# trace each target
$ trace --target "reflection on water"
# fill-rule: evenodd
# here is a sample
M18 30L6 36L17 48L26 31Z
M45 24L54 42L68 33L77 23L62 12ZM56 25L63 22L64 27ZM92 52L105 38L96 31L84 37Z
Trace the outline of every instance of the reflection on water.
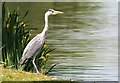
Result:
M118 80L118 74L117 76L118 70L117 63L118 63L117 59L118 55L117 50L117 36L118 32L117 27L117 3L104 3L86 2L82 2L76 3L78 2L70 3L65 2L59 3L52 2L50 3L10 3L8 4L11 9L18 6L19 5L21 13L22 15L27 10L29 10L29 14L27 20L31 20L30 28L35 28L38 30L32 30L33 35L40 33L44 26L44 18L43 20L44 13L47 9L52 8L63 11L64 15L49 16L49 23L50 27L49 32L48 32L46 41L48 45L56 49L52 54L53 56L49 62L49 66L53 63L59 63L53 70L49 75L53 77L63 78L77 80L92 80L90 81L97 80L104 81L109 80L114 81Z

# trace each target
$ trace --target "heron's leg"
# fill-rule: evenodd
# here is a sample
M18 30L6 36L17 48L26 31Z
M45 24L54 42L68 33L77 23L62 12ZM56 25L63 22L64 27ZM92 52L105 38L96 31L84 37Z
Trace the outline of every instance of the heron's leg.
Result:
M32 62L34 66L37 73L39 73L39 72L36 65L35 64L35 60L36 56L34 56Z

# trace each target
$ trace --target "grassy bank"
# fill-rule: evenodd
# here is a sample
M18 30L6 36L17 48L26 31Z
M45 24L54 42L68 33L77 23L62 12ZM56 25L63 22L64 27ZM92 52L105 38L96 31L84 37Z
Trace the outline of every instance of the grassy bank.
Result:
M51 78L46 76L42 74L39 74L27 72L18 70L6 69L3 68L1 69L0 70L2 73L1 78L2 76L2 81L45 81L58 80L55 78Z
M14 70L10 69L0 68L0 72L1 70L0 74L1 74L0 78L2 82L0 83L82 83L84 82L79 82L63 79L51 78L42 74L39 74L27 72L19 70Z

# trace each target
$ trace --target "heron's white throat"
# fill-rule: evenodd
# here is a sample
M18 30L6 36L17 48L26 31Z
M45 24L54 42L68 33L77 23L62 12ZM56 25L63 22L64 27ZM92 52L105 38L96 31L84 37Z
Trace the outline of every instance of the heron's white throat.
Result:
M50 14L49 15L46 11L44 19L45 21L45 25L43 30L41 34L43 35L41 36L45 36L48 30L48 18Z

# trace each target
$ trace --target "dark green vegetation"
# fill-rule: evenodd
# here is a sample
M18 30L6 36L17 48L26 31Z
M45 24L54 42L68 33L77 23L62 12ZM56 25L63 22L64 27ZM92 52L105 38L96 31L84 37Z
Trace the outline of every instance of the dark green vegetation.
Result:
M21 16L19 10L20 9L14 10L11 14L11 12L8 11L10 10L6 10L6 3L3 3L2 6L2 59L1 63L2 63L4 68L9 68L21 70L33 72L35 72L33 65L31 61L32 61L32 58L31 58L23 65L22 66L18 64L18 63L20 59L24 49L29 41L31 40L31 36L29 35L31 35L28 24L30 22L26 21L25 20L26 15L27 17L28 11L26 12L24 16ZM36 58L36 64L39 70L42 74L48 74L55 65L53 65L50 69L45 71L45 67L46 63L51 55L49 53L55 49L53 49L49 48L45 43L44 46Z

